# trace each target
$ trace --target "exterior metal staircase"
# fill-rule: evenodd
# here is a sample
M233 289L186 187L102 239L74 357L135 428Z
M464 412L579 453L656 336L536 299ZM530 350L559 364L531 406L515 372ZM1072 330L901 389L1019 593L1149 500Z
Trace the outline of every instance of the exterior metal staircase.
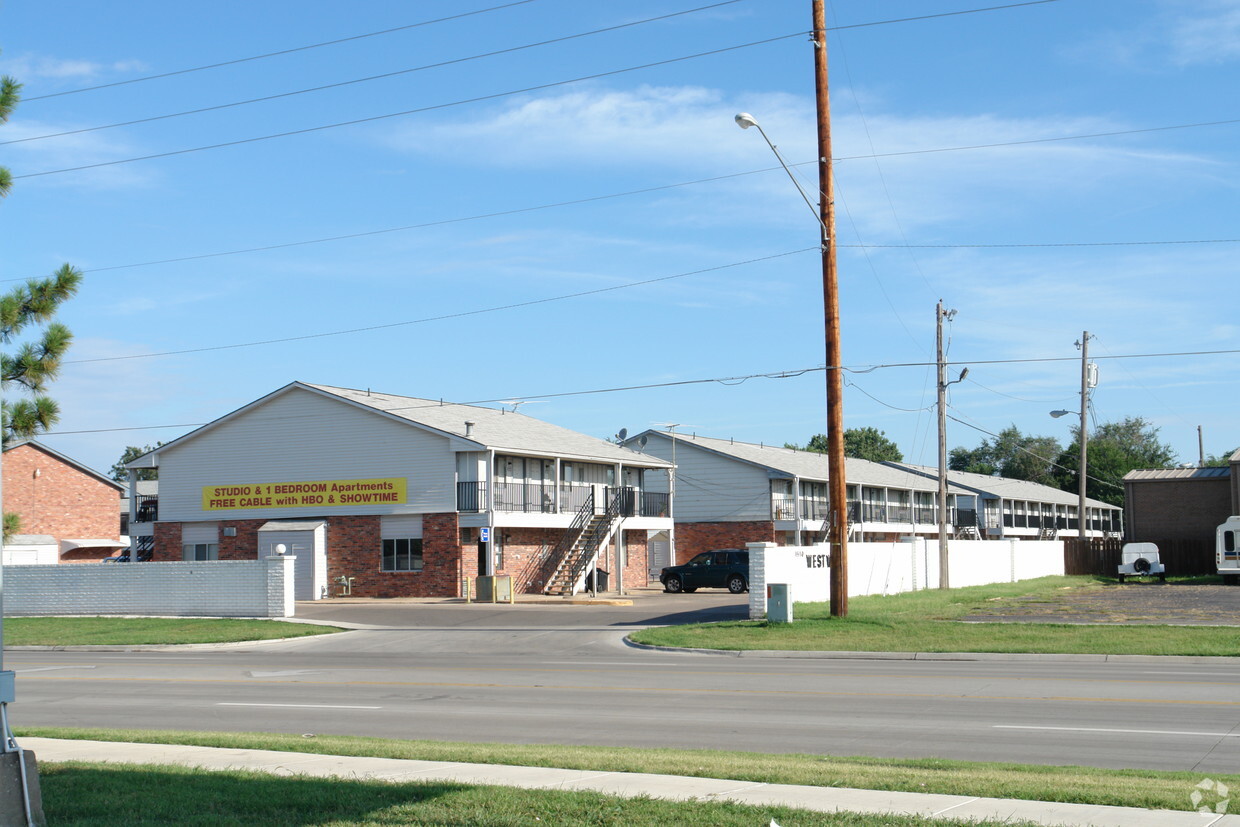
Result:
M596 512L594 491L589 495L572 523L550 554L554 567L543 590L547 595L572 595L601 548L612 538L625 510L624 505L632 503L632 488L607 489L606 504L602 511Z

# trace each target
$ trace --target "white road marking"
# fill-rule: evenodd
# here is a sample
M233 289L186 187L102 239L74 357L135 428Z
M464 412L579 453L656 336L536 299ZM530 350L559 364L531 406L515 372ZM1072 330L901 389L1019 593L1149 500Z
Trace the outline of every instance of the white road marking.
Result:
M312 708L335 709L357 709L372 710L383 709L379 706L330 705L320 704L295 704L261 703L217 702L217 706L263 707L288 708Z
M258 678L269 677L285 677L299 675L314 674L321 670L284 670L280 671L251 671L247 673L250 677Z
M1148 730L1072 727L1002 725L994 725L993 728L1000 729L1013 729L1076 732L1088 732L1134 734L1175 735L1210 737L1216 738L1221 737L1240 737L1240 733L1220 733L1185 731Z
M77 665L73 666L58 666L38 667L15 669L13 671L19 674L34 672L52 671L70 669L93 669L98 668L94 665Z

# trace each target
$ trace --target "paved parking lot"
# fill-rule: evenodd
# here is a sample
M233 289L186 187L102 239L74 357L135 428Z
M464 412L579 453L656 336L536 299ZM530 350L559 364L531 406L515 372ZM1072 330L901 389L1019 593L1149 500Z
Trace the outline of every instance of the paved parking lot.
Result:
M1042 595L1034 599L1015 598L995 601L992 607L963 619L973 621L1129 624L1212 625L1240 626L1240 586L1161 583L1156 581L1131 580L1122 584L1102 584L1090 589L1067 589L1052 598Z

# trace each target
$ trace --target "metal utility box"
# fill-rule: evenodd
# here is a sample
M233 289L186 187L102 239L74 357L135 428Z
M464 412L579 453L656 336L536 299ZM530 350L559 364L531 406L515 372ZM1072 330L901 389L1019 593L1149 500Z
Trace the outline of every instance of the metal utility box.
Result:
M1225 583L1233 584L1240 581L1240 516L1232 516L1216 530L1216 564L1218 573L1223 576Z
M790 584L767 584L767 621L773 623L793 623L793 608Z
M1158 549L1155 543L1128 543L1123 545L1121 552L1121 562L1118 568L1118 580L1122 583L1127 576L1156 576L1162 581L1166 580L1165 568L1160 562Z
M479 602L488 602L495 603L502 602L513 603L514 599L512 577L506 576L479 576L476 580L477 593L475 598Z

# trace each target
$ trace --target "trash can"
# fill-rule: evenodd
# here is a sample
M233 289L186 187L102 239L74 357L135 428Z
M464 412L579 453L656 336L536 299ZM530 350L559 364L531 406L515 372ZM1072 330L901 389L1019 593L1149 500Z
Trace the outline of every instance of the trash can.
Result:
M608 591L609 581L609 575L607 571L595 569L586 576L586 590L596 592L604 592Z

